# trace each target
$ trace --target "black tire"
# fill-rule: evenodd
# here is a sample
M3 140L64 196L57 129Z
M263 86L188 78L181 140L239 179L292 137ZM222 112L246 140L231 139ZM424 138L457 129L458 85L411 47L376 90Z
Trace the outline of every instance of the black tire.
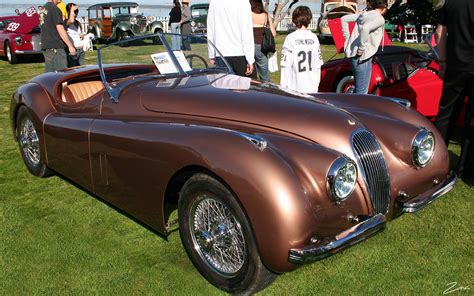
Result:
M186 182L181 191L178 207L179 214L180 236L185 249L190 259L201 274L213 285L229 293L247 294L254 293L268 286L278 276L266 268L261 261L251 227L243 211L233 195L222 183L207 174L197 173ZM212 215L206 215L202 213L209 213L211 209L219 209L222 216ZM199 229L199 225L212 225L206 229ZM226 252L220 252L221 256L216 254L220 250Z
M354 89L354 76L351 74L347 74L340 79L337 84L335 90L336 93L353 93Z
M5 55L7 60L10 64L14 64L18 63L18 57L12 50L8 40L5 43Z
M36 128L32 119L32 117L28 108L23 106L19 109L17 117L16 134L21 155L26 166L30 173L39 177L47 177L52 175L52 172L45 164L42 154L39 136Z
M162 42L159 36L154 36L156 37L152 37L152 41L154 45L162 45ZM161 29L156 29L154 32L154 34L163 33L163 30Z
M129 39L130 37L127 32L119 31L117 33L117 41L123 41ZM126 47L130 46L130 42L124 42L119 44L119 47Z

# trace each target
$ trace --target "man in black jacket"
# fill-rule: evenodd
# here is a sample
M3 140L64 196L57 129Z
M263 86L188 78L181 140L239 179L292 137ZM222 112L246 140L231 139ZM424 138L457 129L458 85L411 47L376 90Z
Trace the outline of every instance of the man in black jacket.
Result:
M458 176L465 180L474 178L474 94L474 0L446 0L444 5L441 10L439 24L436 30L437 35L440 60L439 77L444 80L442 96L440 102L438 115L435 123L448 145L457 116L458 117L465 98L468 97L468 101L465 118L465 125L463 129L461 141L461 153L456 170Z

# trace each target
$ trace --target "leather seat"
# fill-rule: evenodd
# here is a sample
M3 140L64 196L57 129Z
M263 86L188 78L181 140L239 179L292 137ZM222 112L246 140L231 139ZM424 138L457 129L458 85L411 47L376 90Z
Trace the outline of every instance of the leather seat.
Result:
M87 81L85 82L81 82L63 86L62 97L63 102L70 104L74 104L80 102L89 98L100 91L104 89L103 83L100 81Z

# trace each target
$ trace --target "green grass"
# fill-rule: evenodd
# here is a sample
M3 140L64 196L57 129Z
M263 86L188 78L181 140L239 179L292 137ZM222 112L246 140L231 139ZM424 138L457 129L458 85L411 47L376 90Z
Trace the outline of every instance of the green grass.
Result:
M43 71L43 63L25 63L13 65L0 61L0 246L0 295L58 294L155 295L222 294L202 277L191 264L182 247L178 232L174 232L165 240L87 193L58 177L42 179L31 176L24 166L10 130L9 113L9 100L15 89ZM430 295L441 294L452 281L474 289L473 221L473 187L460 181L451 192L419 213L412 215L405 215L389 223L386 231L358 245L325 260L282 275L261 294L276 295L302 295L317 294L326 295L417 294ZM333 46L322 45L325 60L334 54ZM95 53L88 53L87 63L95 63ZM453 143L450 148L454 155L459 153L459 146ZM274 73L271 80L278 82L278 73ZM281 45L283 36L276 40ZM458 296L467 292L456 292Z

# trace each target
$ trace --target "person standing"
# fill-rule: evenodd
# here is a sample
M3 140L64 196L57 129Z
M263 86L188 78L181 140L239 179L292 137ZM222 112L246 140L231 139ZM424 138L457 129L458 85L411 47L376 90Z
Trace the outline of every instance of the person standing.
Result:
M59 9L60 9L63 19L63 20L67 20L68 16L68 12L65 4L62 0L59 0L57 4L56 4Z
M84 38L85 34L82 30L80 22L76 19L79 12L78 7L75 3L69 3L65 6L68 12L68 18L66 22L67 33L71 41L76 49L76 55L74 56L68 55L68 67L84 65L85 53L83 49L84 45Z
M67 57L65 48L67 47L70 55L76 55L76 49L70 41L65 29L61 12L56 5L59 0L49 0L43 7L43 9L40 14L41 46L45 61L45 72L50 72L67 68Z
M444 80L442 94L439 105L439 111L435 121L435 124L448 145L456 120L459 116L464 101L467 95L468 100L461 138L461 154L456 169L457 176L464 180L473 179L474 175L474 0L446 0L441 12L436 32L438 39L439 61L439 77Z
M191 11L189 5L189 0L183 0L182 2L181 17L180 26L181 32L184 36L182 38L182 49L185 50L191 50L190 39L192 37L188 36L192 33L191 28Z
M367 94L372 72L372 58L378 50L384 35L384 30L385 20L382 15L387 11L387 0L367 0L367 10L359 14L352 14L341 17L341 24L345 42L344 51L346 55L350 60L355 79L355 88L354 93ZM349 22L356 22L352 34L349 33Z
M276 31L273 24L272 20L264 9L262 0L251 0L252 19L254 39L255 51L255 60L256 70L251 77L257 78L257 72L259 77L261 81L270 81L268 65L268 57L261 50L265 27L269 27L274 37L276 36Z
M208 40L214 44L219 53L212 46L208 46L210 63L225 67L225 63L219 55L220 52L234 72L234 73L240 76L249 76L254 72L255 52L253 33L251 9L249 0L235 0L231 1L225 0L210 0L209 9L207 18L208 36Z
M174 0L173 3L174 5L169 14L170 18L169 19L169 26L172 34L180 34L181 9L180 5L179 0ZM181 38L180 36L172 35L171 40L172 46L172 50L180 50L181 48Z
M280 65L281 67L281 79L280 81L281 87L296 91L303 93L314 93L318 92L319 83L320 83L321 67L323 63L319 41L316 35L308 29L312 18L312 12L307 6L299 6L293 11L292 20L295 25L297 30L287 36L282 47L282 53Z

